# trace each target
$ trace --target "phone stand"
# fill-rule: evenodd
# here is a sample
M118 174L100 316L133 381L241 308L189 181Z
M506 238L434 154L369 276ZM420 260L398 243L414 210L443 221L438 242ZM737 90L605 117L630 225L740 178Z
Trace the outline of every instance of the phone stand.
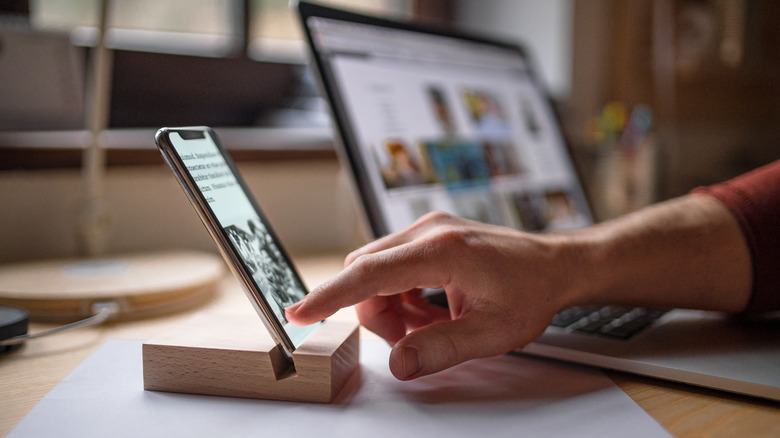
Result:
M150 340L143 344L143 366L144 388L148 390L210 395L327 403L333 400L359 365L359 325L355 323L326 320L293 354L293 369L256 315L237 315L204 313L195 316L177 327Z

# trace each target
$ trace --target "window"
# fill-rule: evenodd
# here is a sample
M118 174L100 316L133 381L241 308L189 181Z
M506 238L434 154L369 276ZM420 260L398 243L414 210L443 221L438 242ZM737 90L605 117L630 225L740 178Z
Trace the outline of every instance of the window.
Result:
M288 0L252 0L250 9L249 48L249 55L257 60L271 57L291 59L304 59L304 49L301 31L294 15L290 9ZM326 0L319 3L370 14L407 19L412 17L413 7L413 0Z
M303 62L305 58L301 32L287 0L112 0L109 6L107 44L111 47L122 49L207 56L226 56L243 51L245 42L250 58ZM97 35L99 0L30 0L30 22L35 29L71 32L74 43L85 46L94 45ZM327 0L320 3L348 8L358 11L402 18L410 18L412 10L412 0ZM248 11L248 38L244 37L244 10Z
M128 131L113 133L128 138L148 138L148 132L162 125L211 125L219 128L240 127L284 127L291 118L282 116L300 111L314 111L313 119L327 119L305 68L305 48L296 19L286 0L111 0L108 14L107 46L114 48L109 129L140 128L144 136L134 136ZM29 26L22 26L21 32L38 38L40 32L54 39L57 47L69 46L68 50L54 50L49 43L46 53L17 50L21 57L14 65L27 66L32 73L15 75L16 83L0 84L0 95L6 89L35 92L35 99L18 98L0 102L0 169L25 168L73 167L79 165L85 114L84 95L88 48L97 42L100 0L18 0L22 12L28 15ZM363 12L404 19L414 18L416 5L426 0L320 0L320 2ZM262 151L245 151L249 160L258 152L278 158L332 156L332 149L325 150L321 134L316 140L293 139L289 151L278 138ZM118 164L146 163L158 159L148 142L124 141L109 148L108 162ZM48 60L46 66L36 69L31 60ZM48 65L62 61L66 54L70 64ZM239 149L246 149L248 145L239 141ZM63 72L68 74L67 81L62 79Z

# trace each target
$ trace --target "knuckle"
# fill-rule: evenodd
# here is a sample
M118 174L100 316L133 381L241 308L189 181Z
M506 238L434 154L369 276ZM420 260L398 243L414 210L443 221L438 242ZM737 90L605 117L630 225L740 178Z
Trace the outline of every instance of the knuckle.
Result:
M430 237L430 244L432 249L445 254L448 254L454 251L457 251L466 246L468 241L468 232L460 228L449 227L441 230Z
M452 220L454 218L450 214L440 211L433 211L422 216L417 222L421 224L433 224L446 223Z
M350 266L350 267L356 271L359 276L364 277L370 276L372 273L376 272L379 267L380 263L379 257L374 254L363 254L356 257Z
M448 362L453 364L457 364L465 361L470 359L464 355L462 351L459 347L457 342L449 336L444 336L444 349L446 352L446 357Z
M361 253L362 254L360 250L355 250L350 253L345 257L344 262L344 267L348 266L355 262L356 259L360 257Z

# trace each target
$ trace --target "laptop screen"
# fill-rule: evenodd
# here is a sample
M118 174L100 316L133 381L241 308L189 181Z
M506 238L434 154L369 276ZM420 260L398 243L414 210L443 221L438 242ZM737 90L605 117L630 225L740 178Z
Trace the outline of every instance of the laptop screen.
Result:
M321 15L305 12L306 4L300 4L302 18L323 80L374 236L402 230L424 214L436 210L471 219L531 231L578 228L592 223L588 206L551 106L537 83L522 49L505 44L433 33L404 25L329 10Z

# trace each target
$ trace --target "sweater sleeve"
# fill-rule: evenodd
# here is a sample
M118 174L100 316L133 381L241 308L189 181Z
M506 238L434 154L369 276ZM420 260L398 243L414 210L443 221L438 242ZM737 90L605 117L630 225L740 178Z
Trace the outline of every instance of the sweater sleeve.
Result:
M737 220L747 243L751 255L753 284L751 297L746 312L751 313L759 313L780 310L780 160L718 185L697 188L691 193L703 193L711 195L724 204Z

